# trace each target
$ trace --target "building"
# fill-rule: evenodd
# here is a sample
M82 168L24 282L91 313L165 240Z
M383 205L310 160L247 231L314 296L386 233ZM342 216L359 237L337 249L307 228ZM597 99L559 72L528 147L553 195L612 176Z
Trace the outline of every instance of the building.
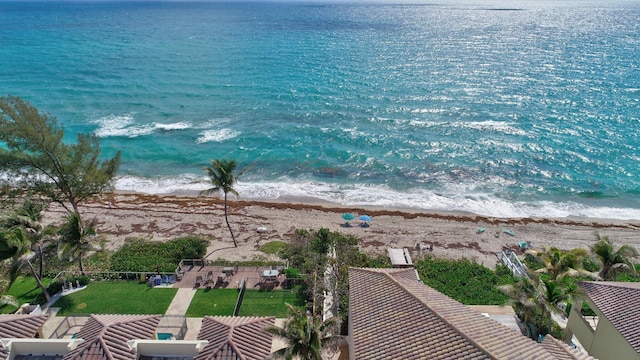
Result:
M582 301L574 302L569 317L564 339L568 342L575 336L579 343L591 356L601 359L640 359L640 283L614 282L598 282L580 282L579 286L587 297L583 300L597 316L590 322L581 313Z
M350 359L403 359L407 360L416 359L590 359L590 357L549 336L542 343L538 343L423 284L414 268L396 269L373 269L351 268L349 272L350 297L349 322Z
M263 327L275 325L275 318L241 317L204 317L197 340L158 340L162 317L158 315L91 315L72 338L56 339L36 338L42 335L42 326L49 316L21 315L0 315L0 360L100 360L104 359L117 360L204 360L215 359L262 360L272 352L273 336L263 331Z

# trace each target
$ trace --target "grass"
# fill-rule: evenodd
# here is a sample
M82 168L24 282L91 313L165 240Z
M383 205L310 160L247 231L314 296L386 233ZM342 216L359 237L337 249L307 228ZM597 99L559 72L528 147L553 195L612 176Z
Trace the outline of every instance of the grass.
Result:
M246 290L242 305L240 309L239 316L255 316L259 317L268 316L274 316L278 318L286 318L288 315L288 310L285 304L286 303L296 306L303 306L304 303L300 304L297 297L297 288L289 290L260 291L256 289L250 289Z
M281 241L273 241L266 243L260 247L260 251L261 251L268 254L276 254L281 250L284 245L285 247L285 243Z
M146 284L133 281L100 281L90 283L86 289L62 297L53 305L62 309L57 314L62 316L74 314L164 314L176 293L178 288L150 288Z
M7 289L2 295L11 295L17 298L19 304L30 303L36 299L41 294L41 290L37 286L37 284L34 278L30 276L19 276L9 289ZM0 306L0 312L5 314L14 312L17 308L10 305ZM50 283L51 279L45 278L42 283L46 286ZM44 302L44 297L42 297L42 301Z
M219 316L232 316L234 311L239 292L237 289L212 289L208 290L204 289L198 289L191 302L186 314L187 317Z

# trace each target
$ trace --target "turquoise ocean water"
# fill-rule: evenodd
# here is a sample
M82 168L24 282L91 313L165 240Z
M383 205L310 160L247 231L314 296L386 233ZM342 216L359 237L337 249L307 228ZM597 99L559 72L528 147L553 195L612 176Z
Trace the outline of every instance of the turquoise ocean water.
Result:
M99 134L106 156L120 149L124 157L116 188L153 193L200 190L207 187L202 169L211 158L236 158L242 167L251 166L238 185L241 198L278 199L304 196L343 204L462 211L495 216L567 216L640 219L640 1L511 1L435 0L427 3L215 2L0 1L0 94L20 96L63 122L70 141L78 131Z

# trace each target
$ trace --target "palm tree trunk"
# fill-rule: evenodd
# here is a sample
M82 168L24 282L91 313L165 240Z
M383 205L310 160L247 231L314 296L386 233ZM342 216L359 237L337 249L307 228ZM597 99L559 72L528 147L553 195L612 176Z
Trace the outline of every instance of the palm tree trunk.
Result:
M79 268L81 275L85 275L84 271L83 262L83 252L80 252L79 256L78 254Z
M227 192L225 192L224 195L224 211L225 219L226 223L231 235L234 244L234 248L238 246L233 232L229 222L228 220L227 211Z
M37 275L35 269L29 260L26 261L29 267L33 277L34 277L36 281L38 286L42 291L45 297L47 303L50 301L50 296L46 288L43 284L40 277L38 276Z
M35 243L38 250L39 258L39 274L38 272L39 278L41 278L43 277L43 267L44 259L43 254L42 245L39 241Z

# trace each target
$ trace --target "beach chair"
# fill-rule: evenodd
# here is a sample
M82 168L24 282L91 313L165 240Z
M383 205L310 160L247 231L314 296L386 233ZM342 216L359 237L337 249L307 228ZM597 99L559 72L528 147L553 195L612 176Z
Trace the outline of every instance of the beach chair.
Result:
M195 285L194 283L194 288L196 288L200 287L200 286L203 282L203 277L198 275L196 278Z

